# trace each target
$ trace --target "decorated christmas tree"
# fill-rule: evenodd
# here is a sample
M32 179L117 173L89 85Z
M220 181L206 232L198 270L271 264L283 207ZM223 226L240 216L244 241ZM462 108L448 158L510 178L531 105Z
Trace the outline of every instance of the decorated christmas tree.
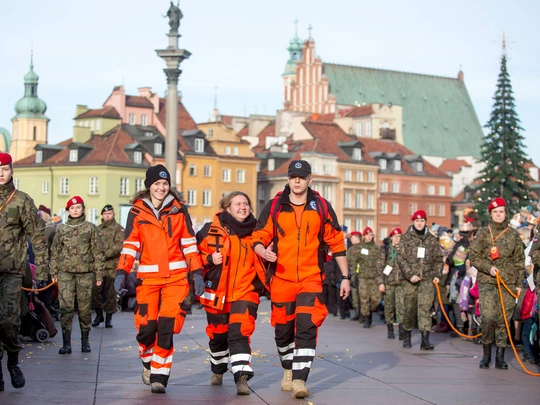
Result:
M525 151L524 138L521 134L520 120L515 110L515 104L510 77L507 68L507 59L505 43L503 39L503 54L501 60L501 67L494 98L494 102L490 118L486 125L487 131L482 147L482 161L486 164L485 168L477 179L478 184L475 195L476 203L475 207L484 225L488 220L487 206L493 198L502 197L506 202L511 216L519 211L520 207L529 205L530 195L530 190L528 186L529 176L524 164L528 159Z

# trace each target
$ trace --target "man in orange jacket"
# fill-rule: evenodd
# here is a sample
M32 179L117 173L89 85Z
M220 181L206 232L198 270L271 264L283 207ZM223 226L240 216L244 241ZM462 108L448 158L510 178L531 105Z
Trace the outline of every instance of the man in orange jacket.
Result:
M260 215L252 238L254 251L270 264L268 271L273 275L270 284L272 307L271 322L275 329L275 339L284 373L281 385L283 391L292 391L293 398L304 398L310 394L305 385L315 354L318 327L321 326L328 312L322 300L322 274L325 257L325 244L329 247L340 269L342 276L340 295L344 300L350 293L349 276L344 241L335 213L330 204L309 187L312 180L310 163L303 160L293 160L288 167L288 184L278 199L277 204L272 200L267 203ZM321 204L327 207L326 217L322 219L319 208Z

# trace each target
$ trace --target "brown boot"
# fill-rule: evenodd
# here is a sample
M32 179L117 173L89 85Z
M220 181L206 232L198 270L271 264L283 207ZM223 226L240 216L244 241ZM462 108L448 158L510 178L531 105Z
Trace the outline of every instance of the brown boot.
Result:
M250 395L251 391L250 390L247 382L248 380L248 376L244 374L240 376L238 382L236 383L237 391L237 395Z
M304 398L309 396L309 392L304 380L296 379L292 381L292 397L295 398Z

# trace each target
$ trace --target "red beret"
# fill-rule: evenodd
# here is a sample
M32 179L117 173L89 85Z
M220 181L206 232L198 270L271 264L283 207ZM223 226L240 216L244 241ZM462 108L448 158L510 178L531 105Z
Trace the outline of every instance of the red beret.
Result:
M84 206L84 202L83 199L79 196L75 196L71 198L70 198L67 203L66 206L66 210L70 210L69 209L72 205L79 204L83 204Z
M12 164L12 158L10 154L2 152L0 152L0 166Z
M473 218L467 218L465 221L465 223L471 223L475 222L475 219Z
M389 236L400 235L402 235L402 230L399 228L395 228L390 232Z
M412 215L411 220L413 221L416 219L427 219L427 216L425 211L423 210L418 210Z
M373 233L373 232L372 228L368 227L366 227L363 232L363 235L367 235L369 233Z
M354 231L350 233L351 238L353 236L361 236L362 234L358 231Z
M505 207L506 205L505 199L498 197L491 201L491 202L488 207L488 212L489 212L494 208L501 207Z

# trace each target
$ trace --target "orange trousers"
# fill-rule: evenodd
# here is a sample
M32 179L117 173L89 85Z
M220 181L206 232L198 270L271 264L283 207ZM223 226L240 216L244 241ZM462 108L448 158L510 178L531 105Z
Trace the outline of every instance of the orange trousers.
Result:
M275 339L282 367L293 371L293 379L307 380L315 354L318 329L322 324L328 313L327 308L322 299L322 280L321 275L317 274L298 282L287 281L274 276L270 284L272 306L271 323L275 329Z
M139 349L139 354L144 367L151 370L150 382L159 382L166 386L170 375L174 351L173 342L173 335L180 333L184 323L186 313L182 305L189 292L189 286L185 274L166 278L144 279L141 285L137 286L136 293L138 308L134 317L135 325L138 331L137 338Z

